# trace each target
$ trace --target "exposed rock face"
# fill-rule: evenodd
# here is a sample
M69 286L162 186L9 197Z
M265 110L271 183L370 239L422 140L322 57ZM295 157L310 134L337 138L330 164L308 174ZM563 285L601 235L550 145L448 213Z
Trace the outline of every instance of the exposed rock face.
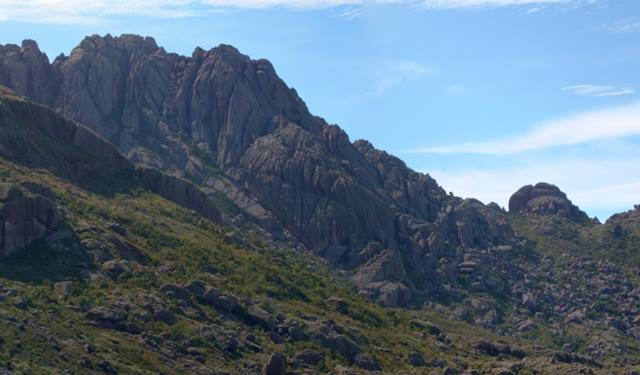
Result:
M267 60L252 60L226 44L207 51L197 48L190 58L168 53L150 38L128 35L116 37L87 37L66 57L61 55L50 66L34 42L27 42L21 47L8 45L0 49L0 65L6 73L0 76L0 82L51 107L67 118L81 122L111 141L129 160L174 173L212 190L223 192L265 229L271 232L288 233L334 265L357 272L357 284L389 303L407 303L414 289L440 293L460 287L456 265L463 262L466 253L472 250L476 253L503 245L510 246L517 242L504 221L503 213L475 201L464 201L449 195L429 176L412 171L399 159L375 148L365 140L351 143L345 132L310 113L294 89L287 87ZM199 207L202 200L184 193L180 182L155 184L186 207ZM393 256L393 262L381 261L380 249L387 249ZM144 172L142 180L153 180L153 172ZM40 82L45 71L50 83Z
M143 167L137 167L136 171L144 187L179 205L193 210L212 221L216 222L220 221L220 214L212 201L208 198L204 192L197 188L191 183L183 179L165 174L156 169Z
M548 183L540 182L534 186L528 185L521 188L515 193L511 197L509 201L509 211L518 213L532 213L542 215L555 215L567 218L577 222L583 222L589 220L588 216L577 207L567 198L566 194L557 187Z
M634 209L626 212L620 213L613 215L607 220L607 224L615 225L630 226L635 226L635 228L640 228L640 204L634 206Z
M208 51L196 49L190 58L167 53L150 38L124 35L118 38L91 36L82 41L69 57L59 56L50 66L34 42L25 42L25 47L5 46L0 52L0 63L8 74L0 80L18 92L47 104L66 117L83 123L113 142L130 160L180 173L198 182L217 187L217 179L206 179L206 167L214 166L223 169L233 182L253 196L306 245L320 251L333 247L346 258L354 256L348 249L359 250L363 239L374 238L384 243L396 241L395 216L401 212L432 220L446 195L430 177L412 172L400 161L361 142L354 147L343 131L310 114L302 100L279 79L270 63L264 60L250 60L232 47L223 45ZM39 84L41 74L21 74L25 70L37 72L46 71L48 79L56 83L45 86Z
M220 214L214 205L201 190L188 181L168 175L150 168L137 167L121 155L113 145L94 132L74 122L65 120L49 109L17 96L0 85L0 156L17 163L50 170L84 186L99 188L103 185L121 185L125 187L136 183L182 206L196 211L203 216L213 221L220 221Z
M61 216L57 211L54 204L49 200L41 196L23 191L12 184L0 183L0 256L7 256L12 254L44 236L61 221Z
M285 356L281 353L273 353L269 359L264 369L263 373L266 375L285 375L287 367L287 361Z
M51 170L60 175L83 184L104 180L111 181L115 178L127 178L134 175L133 165L126 159L108 142L90 130L73 122L65 120L46 107L38 105L17 96L0 85L0 152L0 156L17 163Z

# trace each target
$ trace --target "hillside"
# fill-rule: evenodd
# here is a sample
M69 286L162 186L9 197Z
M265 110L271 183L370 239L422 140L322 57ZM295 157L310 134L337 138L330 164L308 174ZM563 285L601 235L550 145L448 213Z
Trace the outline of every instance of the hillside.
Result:
M32 236L26 245L3 258L0 267L2 290L2 353L0 363L12 373L56 373L65 370L80 373L204 373L232 371L260 372L273 353L284 353L293 367L312 372L353 366L367 370L387 368L396 373L421 368L510 366L525 353L516 352L495 363L493 357L476 352L473 344L494 335L456 320L450 321L431 311L386 310L362 298L321 261L256 238L245 238L193 211L179 207L136 182L129 164L103 151L91 161L112 165L111 173L128 177L117 191L93 185L62 172L71 168L58 168L63 162L20 162L3 155L0 163L3 179L2 191L14 191L2 196L5 240L7 223L32 220L32 216L14 218L7 209L26 200L41 200L56 219L38 236ZM3 130L10 124L38 133L39 137L28 134L21 140L40 139L47 142L49 160L62 161L75 150L71 142L64 148L50 131L72 126L108 150L111 145L76 124L61 119L48 110L4 91L1 100L4 117ZM532 357L549 355L526 341L518 344ZM34 113L39 115L37 124L32 123ZM41 213L36 211L33 220L40 220ZM22 134L13 128L10 134ZM14 137L12 145L21 145Z
M628 371L640 365L640 313L637 250L640 228L636 210L614 216L604 225L587 217L558 187L543 183L521 188L511 199L509 210L448 194L430 176L412 171L402 161L364 141L351 142L342 130L310 114L296 92L281 81L267 60L251 60L230 46L195 51L190 58L165 52L150 37L87 37L68 57L60 56L51 64L33 41L0 47L0 81L11 89L0 88L0 186L2 318L7 334L1 334L1 363L15 373L51 373L67 369L80 373L258 373L281 374L283 364L295 373L359 372L410 373L559 373Z

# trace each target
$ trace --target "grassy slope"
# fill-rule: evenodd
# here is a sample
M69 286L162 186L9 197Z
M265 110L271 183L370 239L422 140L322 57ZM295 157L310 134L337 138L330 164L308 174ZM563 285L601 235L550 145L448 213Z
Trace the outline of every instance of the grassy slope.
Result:
M612 236L613 227L610 223L600 224L590 223L582 225L563 218L525 215L512 215L510 221L515 231L518 235L534 240L536 252L554 259L554 267L558 269L567 269L575 257L586 257L595 260L610 260L619 265L624 276L637 284L640 280L637 270L640 264L640 233L631 232L626 234L623 239ZM562 340L558 337L550 337L542 341L555 342L559 347L567 343L580 350L586 349L586 345L591 339L599 337L610 337L619 342L621 347L626 348L631 356L640 350L640 344L637 340L616 333L612 335L612 329L603 325L597 325L589 328L575 324L569 326ZM571 284L573 276L569 272L564 280L557 281ZM616 303L615 300L607 303Z
M128 239L142 250L150 261L129 275L87 283L75 282L79 287L67 298L55 296L52 284L62 271L76 270L76 259L53 259L41 243L31 246L28 255L0 262L0 285L17 289L30 305L28 310L18 310L11 303L12 297L0 303L0 367L12 368L19 373L47 374L60 373L60 369L71 369L78 373L92 373L79 365L79 358L86 358L99 374L99 364L106 360L123 373L185 373L184 364L200 365L188 359L174 361L142 343L139 337L116 331L97 328L86 323L80 308L100 305L109 300L133 298L139 293L156 292L159 286L168 281L184 282L197 278L234 293L241 298L251 298L272 312L302 319L309 316L334 321L342 326L352 328L360 336L364 351L376 357L383 368L393 373L441 373L441 369L431 368L413 369L405 359L410 351L422 352L427 360L440 359L457 368L461 362L475 368L487 370L499 365L494 358L478 355L471 346L480 339L499 340L493 333L460 322L443 313L384 309L361 298L314 257L282 249L263 247L258 250L249 250L230 245L222 241L224 230L155 195L136 190L107 197L84 191L46 172L17 167L0 159L0 174L10 181L34 181L46 184L54 190L61 205L68 210L69 224L83 237L83 228L96 227L108 230L108 223L117 222L128 230ZM178 322L171 326L155 322L142 324L145 331L163 335L177 342L188 338L193 329L205 323L228 331L241 332L253 331L264 353L243 352L241 356L224 356L209 343L200 343L198 347L208 367L233 369L243 361L263 363L266 356L275 350L284 350L289 357L302 347L315 347L311 342L287 343L281 348L269 340L262 330L245 326L239 321L223 317L212 308L200 306L204 317L199 321L178 314ZM418 337L419 331L409 325L410 319L426 319L440 326L454 343L444 347L433 336ZM537 355L549 355L546 342L512 342L529 353L527 360L535 362ZM343 359L325 350L325 360L317 370L326 372L338 365L347 365ZM340 313L323 301L329 297L343 298L349 304L349 315ZM212 266L222 277L200 272L206 266ZM97 349L90 354L82 347L88 342Z

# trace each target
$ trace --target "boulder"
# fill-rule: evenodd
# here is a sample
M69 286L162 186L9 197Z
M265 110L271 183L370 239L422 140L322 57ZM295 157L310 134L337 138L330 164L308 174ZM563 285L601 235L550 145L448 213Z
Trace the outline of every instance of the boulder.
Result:
M355 366L368 371L380 371L381 368L377 361L371 356L367 354L363 353L359 353L354 357L353 363Z
M244 315L247 322L252 325L259 326L266 330L271 330L274 326L274 320L271 314L256 305L253 305L246 308Z
M297 367L304 366L315 366L319 364L323 359L323 355L318 351L311 349L305 349L298 352L294 355L292 359L292 363Z
M114 276L121 274L131 273L132 269L128 261L124 260L114 259L116 260L111 260L107 261L102 264L102 269L110 274Z
M364 265L353 278L353 283L362 289L367 288L370 284L393 280L402 280L406 279L406 273L401 255L397 251L389 250L385 250Z
M408 361L411 366L418 367L426 366L426 362L424 358L420 353L416 352L410 352L408 356Z
M570 313L565 317L564 321L566 324L571 323L578 323L582 322L585 318L585 314L582 310L577 310Z
M127 312L119 308L99 307L94 307L85 313L85 317L90 323L103 328L125 330L126 326Z
M337 335L331 339L332 346L336 349L334 350L343 357L351 361L355 359L356 355L357 355L361 352L361 348L350 338L344 335Z
M239 307L237 300L234 296L227 294L222 293L222 291L216 288L210 287L204 291L201 297L202 301L213 306L217 309L226 312L232 312Z
M287 369L287 362L286 358L282 353L276 352L271 355L264 368L263 375L286 375Z
M190 301L191 294L185 288L180 285L172 283L164 283L159 289L161 293L170 298L185 301Z
M517 327L518 331L523 332L529 331L535 327L535 322L529 319L528 319L518 323Z
M413 293L411 291L408 287L401 283L395 282L375 282L367 285L362 291L362 293L386 307L403 307L408 305L412 300Z
M203 295L206 291L206 289L203 282L198 281L191 281L183 285L184 289L185 289L194 296L199 297Z
M58 212L53 202L43 196L24 191L15 185L6 183L0 183L0 257L7 256L19 251L35 241L42 238L62 220L62 216Z
M164 323L170 325L174 324L177 320L175 315L172 311L167 309L162 308L155 311L154 311L153 315L153 319Z

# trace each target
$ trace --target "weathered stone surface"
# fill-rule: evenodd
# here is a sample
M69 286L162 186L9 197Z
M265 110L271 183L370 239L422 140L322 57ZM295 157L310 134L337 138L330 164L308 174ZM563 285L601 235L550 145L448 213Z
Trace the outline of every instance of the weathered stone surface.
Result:
M215 206L201 190L188 181L165 174L152 168L136 167L119 153L113 145L94 132L74 122L65 120L48 108L35 104L16 96L5 88L0 86L0 120L3 125L0 129L0 156L15 162L41 168L45 168L84 185L95 187L107 184L111 190L115 181L119 181L123 186L137 179L139 184L171 201L195 211L212 221L220 222L220 215Z
M190 300L191 294L182 286L177 284L171 283L166 283L160 286L160 292L170 298L179 300L188 301Z
M271 355L264 369L264 375L285 375L287 371L287 362L286 358L282 353L276 352Z
M308 366L316 366L322 361L323 357L322 353L312 349L305 349L298 352L294 355L292 359L292 363L297 367L305 365Z
M263 309L256 305L252 305L247 308L244 314L246 319L248 323L254 325L259 326L266 330L269 330L273 328L275 323L272 315Z
M237 309L239 305L236 298L230 294L226 294L217 288L209 287L203 293L201 297L204 302L212 305L218 309L227 312L232 312Z
M98 325L104 325L120 323L127 319L127 312L116 308L99 307L95 307L87 311L85 315L88 320Z
M426 362L424 358L420 353L416 352L410 352L408 356L408 361L411 366L418 367L426 366Z
M589 220L588 216L572 203L567 197L557 186L542 182L535 185L527 185L521 188L509 198L509 212L524 213L528 212L543 215L555 215L563 217L579 222L585 222Z
M102 269L107 272L113 275L132 273L132 269L129 262L125 260L110 260L102 263Z
M344 335L338 335L333 337L331 341L335 347L335 351L339 354L345 358L350 360L354 360L357 355L362 352L360 346L356 344L353 340L348 337Z
M370 298L378 302L382 305L388 307L403 307L408 305L412 299L412 293L410 289L402 283L390 282L379 282L367 284L367 286L362 289L362 293L366 295Z
M62 216L58 212L54 203L40 195L27 192L11 184L0 183L0 256L9 256L44 236L62 220Z
M367 354L361 353L356 355L354 359L354 365L365 370L372 371L380 371L381 368L377 361L371 356Z
M144 187L179 205L188 208L197 212L202 216L214 222L219 222L221 218L220 214L215 205L206 195L206 194L191 183L183 179L165 174L156 169L150 168L138 167L136 170Z

